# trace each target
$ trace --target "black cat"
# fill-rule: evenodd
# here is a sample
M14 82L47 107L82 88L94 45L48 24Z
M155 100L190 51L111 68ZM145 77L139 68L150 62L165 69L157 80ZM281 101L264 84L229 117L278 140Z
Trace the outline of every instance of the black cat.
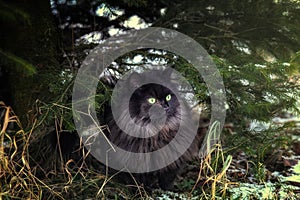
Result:
M148 72L147 76L142 76L137 73L132 73L126 81L125 86L135 89L130 98L129 105L125 102L117 106L120 113L119 118L115 119L110 109L105 115L105 119L110 131L106 134L110 141L118 147L130 152L139 153L144 153L153 152L160 149L169 144L175 137L180 127L183 126L184 133L180 140L186 140L193 139L188 148L178 159L164 167L153 172L135 174L136 179L146 187L153 187L153 178L158 178L159 186L163 189L171 189L175 178L178 172L186 162L197 156L204 135L204 131L195 135L190 128L195 121L193 121L191 110L187 105L184 100L178 100L180 98L174 90L177 86L172 82L171 77L172 70L166 70L162 71ZM171 157L173 153L178 153L179 149L175 146L171 146L169 153L164 153L154 158L150 157L148 160L143 161L145 165L156 167L163 163ZM123 126L128 126L130 118L136 125L135 129L128 128L127 131L130 130L136 134L143 134L150 137L141 138L140 135L135 136L126 134L118 125L119 122ZM126 165L127 159L126 155L117 159ZM158 80L163 80L164 84L157 84ZM145 80L150 83L142 85ZM126 90L125 88L124 95L128 95ZM140 163L134 163L138 166Z

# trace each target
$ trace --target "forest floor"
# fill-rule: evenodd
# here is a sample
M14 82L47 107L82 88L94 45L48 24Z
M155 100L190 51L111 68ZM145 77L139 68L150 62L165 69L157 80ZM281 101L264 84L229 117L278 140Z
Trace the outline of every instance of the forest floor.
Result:
M165 192L157 190L154 199L245 199L300 199L300 119L292 117L287 118L276 118L274 121L279 124L293 123L293 128L284 132L284 138L289 138L289 140L283 140L279 146L273 145L274 146L262 145L265 148L270 148L263 156L254 154L250 155L241 150L235 151L229 154L226 148L217 148L213 158L221 157L217 163L212 157L211 163L206 166L198 161L191 163L178 178L176 183L174 192ZM230 162L226 162L225 154L231 158ZM259 146L257 143L250 147L254 149ZM205 169L200 170L200 166Z
M5 131L11 121L3 121L0 137L0 181L1 185L0 192L0 199L159 199L242 199L300 199L300 153L300 140L299 121L289 136L290 140L280 140L280 146L274 146L262 145L264 154L260 155L255 153L249 154L242 150L230 151L227 146L223 148L217 144L214 150L208 154L206 158L189 163L175 181L174 190L170 191L164 191L160 189L155 189L151 192L147 192L142 188L135 185L127 185L121 183L111 175L106 174L106 167L100 165L86 152L76 152L78 157L64 156L59 153L55 153L49 142L49 138L45 137L44 141L36 135L43 135L42 131L33 133L33 129L25 132L22 128L16 132ZM12 116L11 120L18 125L18 120ZM253 143L250 149L253 150L259 144ZM273 148L269 151L265 151L269 148Z
M261 162L261 169L258 170L256 164L251 161L245 153L241 152L238 152L234 154L230 165L226 171L226 175L220 180L216 180L212 177L217 177L221 172L217 172L216 176L209 174L205 176L199 176L199 162L191 163L184 172L178 178L175 184L175 190L171 192L167 192L160 190L155 190L154 193L155 199L296 199L300 199L300 162L297 164L300 159L299 155L293 155L289 157L278 154L278 157L269 162L265 165Z

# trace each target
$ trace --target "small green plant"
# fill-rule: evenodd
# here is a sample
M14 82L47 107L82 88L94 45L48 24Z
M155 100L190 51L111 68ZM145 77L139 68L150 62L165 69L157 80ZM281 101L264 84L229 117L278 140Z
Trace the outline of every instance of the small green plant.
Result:
M299 199L300 196L294 193L294 192L297 188L293 186L288 185L279 183L274 183L269 182L262 184L244 183L240 183L238 187L232 187L228 189L228 195L227 199L236 200L240 200L240 199L244 200L253 199L266 200L289 199L294 200Z
M178 184L178 188L180 188L182 190L191 190L195 184L195 180L191 179L185 179L180 183Z
M258 182L259 183L264 183L266 175L266 169L264 164L260 162L259 162L255 164L254 167L254 175L256 179Z
M229 197L229 199L235 200L244 199L258 199L262 200L277 199L290 199L295 200L300 198L300 194L297 194L297 192L300 188L296 186L290 185L284 182L290 182L298 184L300 183L300 165L298 162L298 164L294 166L292 170L295 174L288 177L280 178L281 181L273 183L269 182L261 182L261 184L253 183L240 183L238 187L232 187L228 189ZM260 167L264 168L263 166ZM259 181L259 179L256 180Z
M298 162L298 164L292 167L294 168L292 170L293 172L295 174L288 177L285 178L285 181L288 181L300 184L300 162Z

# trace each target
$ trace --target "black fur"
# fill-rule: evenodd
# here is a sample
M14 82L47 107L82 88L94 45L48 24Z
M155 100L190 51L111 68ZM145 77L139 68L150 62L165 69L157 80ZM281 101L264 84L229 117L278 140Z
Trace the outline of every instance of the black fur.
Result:
M152 74L148 74L149 82L158 82L154 79L164 80L165 83L171 87L166 87L159 84L151 83L138 87L140 84L143 77L136 73L134 73L126 80L127 86L136 89L130 99L129 104L129 114L125 112L127 106L125 103L122 105L118 105L120 111L124 111L119 119L114 119L110 111L106 113L105 118L110 131L107 135L110 141L119 147L127 151L140 153L153 152L167 145L176 135L180 126L186 126L186 138L193 137L191 132L187 131L192 122L194 123L190 109L185 102L181 103L174 93L168 88L177 88L171 80L171 74L169 70L166 70L161 73L159 73L161 77ZM202 133L195 136L194 142L193 142L185 153L174 162L163 168L154 172L141 174L137 174L136 177L140 183L147 187L152 187L154 177L158 178L159 186L163 189L171 189L177 173L184 164L195 157L198 153L201 142L204 134ZM128 119L129 116L134 122L142 127L145 127L150 133L159 131L159 133L149 138L140 138L128 135L122 131L116 123L116 120L126 126ZM154 105L161 108L166 112L166 121L164 125L158 128L152 125L149 125L151 121L149 111L153 105L148 102L148 98L154 97L157 101ZM165 160L169 155L160 155L157 161L150 161L152 165L159 164ZM122 157L123 158L117 158L122 162L126 162L126 158ZM166 96L170 94L171 96L171 100L167 101ZM178 149L173 149L174 153ZM158 115L158 121L160 120Z

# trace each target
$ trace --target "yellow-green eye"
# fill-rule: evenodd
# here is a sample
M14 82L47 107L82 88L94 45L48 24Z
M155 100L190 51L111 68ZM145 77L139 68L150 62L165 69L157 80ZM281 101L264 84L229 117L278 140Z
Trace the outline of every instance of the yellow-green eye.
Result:
M154 98L148 98L148 102L151 104L154 104L156 101L156 99Z
M170 101L171 99L171 94L168 94L166 97L166 101Z

